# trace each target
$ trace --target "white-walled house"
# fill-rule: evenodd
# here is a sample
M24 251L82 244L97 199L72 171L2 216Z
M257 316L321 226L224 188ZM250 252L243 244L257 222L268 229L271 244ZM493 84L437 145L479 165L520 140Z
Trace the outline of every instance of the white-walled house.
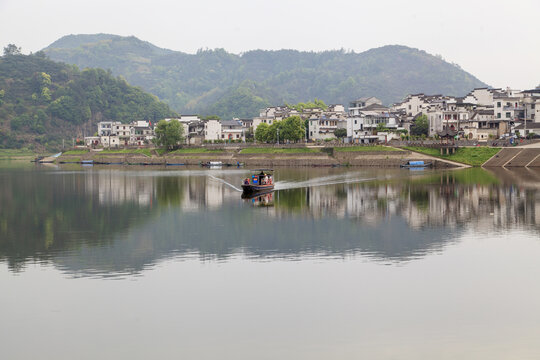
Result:
M359 115L361 110L366 108L370 106L371 105L381 105L382 107L382 101L378 99L375 97L363 97L349 103L348 113L350 116L354 116Z
M495 119L510 121L514 121L524 117L524 109L520 97L509 96L503 95L495 95L493 102L494 115Z
M220 140L221 138L221 129L222 131L221 122L218 120L206 120L204 123L204 136L205 140L210 141Z
M309 118L308 123L308 132L310 140L315 140L336 139L334 132L339 128L346 128L347 124L346 118L335 113L324 113L320 114L314 114Z
M463 98L463 103L474 104L484 106L492 106L493 103L494 93L500 89L479 88L475 88L468 94Z
M154 131L149 122L143 120L141 121L136 121L131 124L130 142L129 140L130 145L135 145L140 146L148 144L153 140L154 136Z
M245 141L243 123L239 120L221 120L221 139L227 141Z

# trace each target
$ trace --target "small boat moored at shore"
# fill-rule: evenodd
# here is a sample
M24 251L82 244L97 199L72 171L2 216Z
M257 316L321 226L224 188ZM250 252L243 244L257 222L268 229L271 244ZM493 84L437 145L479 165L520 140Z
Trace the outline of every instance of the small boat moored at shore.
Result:
M408 161L407 163L399 165L401 166L399 167L406 168L415 168L413 169L421 168L432 167L432 163L431 162L417 161Z
M204 167L214 168L218 167L222 167L223 166L223 162L221 161L209 161L207 162L199 164Z
M273 170L271 169L258 169L253 171L253 173L250 178L244 179L242 183L243 194L250 194L260 192L268 192L273 191L274 187Z

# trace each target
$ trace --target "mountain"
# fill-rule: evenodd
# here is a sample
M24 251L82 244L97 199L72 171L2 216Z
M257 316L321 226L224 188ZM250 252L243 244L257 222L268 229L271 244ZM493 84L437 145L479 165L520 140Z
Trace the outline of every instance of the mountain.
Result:
M0 57L0 148L18 148L24 146L32 147L37 150L58 149L61 145L63 139L70 143L72 138L96 133L96 122L107 120L127 122L135 120L156 120L176 115L165 103L159 102L156 97L138 88L131 86L121 77L115 77L105 70L88 68L81 71L74 66L48 60L42 52L31 55L10 54Z
M257 106L265 104L279 105L310 100L317 98L329 103L345 103L363 96L376 96L387 104L400 101L405 95L412 93L441 94L462 96L474 88L487 85L455 65L420 50L398 45L385 46L360 53L342 51L302 52L294 50L267 51L261 50L248 51L240 55L231 54L222 49L200 50L194 54L162 49L133 37L99 34L95 35L71 35L63 37L43 50L51 59L83 67L97 67L111 70L113 74L122 76L130 82L154 94L167 103L174 109L183 113L217 114L223 117L243 117L257 115ZM221 106L233 100L237 106Z

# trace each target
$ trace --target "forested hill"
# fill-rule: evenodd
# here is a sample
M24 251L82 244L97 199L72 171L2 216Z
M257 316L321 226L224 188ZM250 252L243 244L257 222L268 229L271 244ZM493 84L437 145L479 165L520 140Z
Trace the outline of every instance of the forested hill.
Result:
M43 50L52 59L84 67L98 67L112 70L113 74L123 76L132 84L137 85L159 97L174 109L183 113L216 113L223 117L246 117L256 115L260 107L305 101L316 98L322 99L327 103L345 103L363 96L376 96L388 104L399 101L407 94L422 92L429 94L439 93L460 96L475 88L487 85L457 66L423 51L403 46L387 46L359 53L341 51L303 52L292 50L269 51L257 50L237 55L229 53L222 49L197 51L196 55L162 49L133 37L100 34L96 35L70 35L62 38Z
M55 62L45 58L43 52L32 55L10 54L0 57L0 148L15 148L26 146L39 150L59 148L64 138L70 144L71 138L92 135L97 131L96 122L107 120L126 122L145 119L157 120L170 116L176 115L167 104L158 101L156 97L136 87L130 86L124 79L114 76L105 70L88 68L81 71L75 66Z

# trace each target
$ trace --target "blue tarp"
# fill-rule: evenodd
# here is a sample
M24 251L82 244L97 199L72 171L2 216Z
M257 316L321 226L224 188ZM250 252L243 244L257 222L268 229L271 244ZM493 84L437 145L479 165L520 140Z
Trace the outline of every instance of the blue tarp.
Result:
M422 166L424 165L424 161L409 161L408 164L409 165Z

